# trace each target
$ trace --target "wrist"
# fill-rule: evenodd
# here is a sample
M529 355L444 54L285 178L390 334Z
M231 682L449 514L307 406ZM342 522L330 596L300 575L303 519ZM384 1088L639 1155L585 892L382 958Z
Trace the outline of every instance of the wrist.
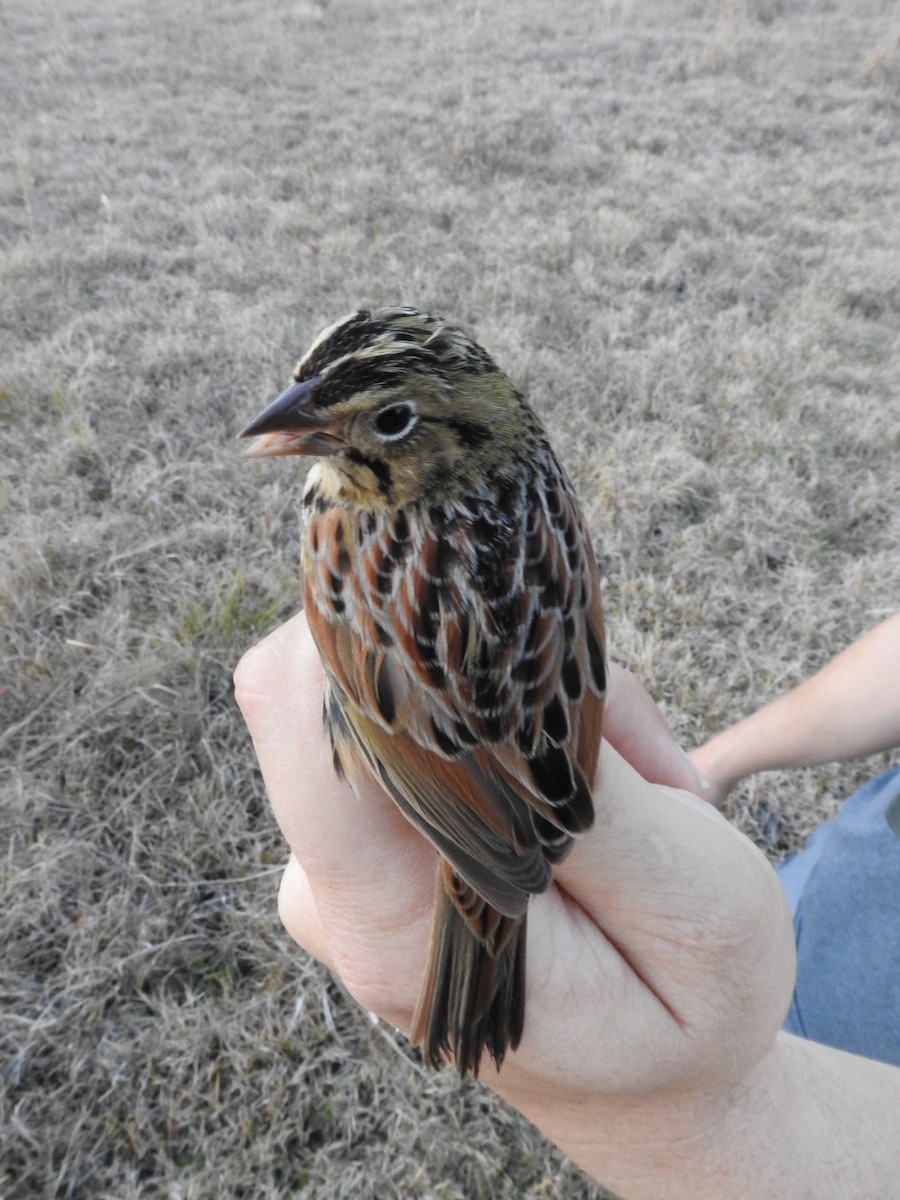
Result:
M780 1032L768 1053L738 1081L706 1090L700 1086L650 1096L560 1095L522 1079L499 1079L497 1089L595 1180L612 1188L625 1200L787 1200L890 1199L900 1170L900 1071Z
M691 760L709 782L714 795L719 802L738 783L757 769L752 753L753 743L749 741L742 722L726 729L689 753Z
M759 1174L750 1167L748 1140L761 1141L771 1097L783 1088L780 1056L773 1051L738 1083L705 1088L701 1085L646 1095L553 1094L539 1085L506 1087L502 1076L496 1089L597 1182L613 1190L623 1200L746 1200L752 1197L788 1200L790 1194L778 1187L754 1192L747 1184Z

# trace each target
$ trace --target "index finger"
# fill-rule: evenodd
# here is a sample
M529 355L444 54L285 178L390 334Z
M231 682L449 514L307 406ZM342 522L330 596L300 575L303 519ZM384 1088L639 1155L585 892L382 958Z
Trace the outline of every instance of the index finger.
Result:
M428 942L435 877L435 851L410 825L380 787L364 773L352 787L336 775L322 725L323 670L305 618L301 612L246 653L235 673L235 694L253 740L274 814L314 894L316 907L329 947L329 960L352 993L365 993L368 1007L386 1009L377 999L379 993L409 996L410 1008L418 987ZM405 1016L394 1009L390 1019L402 1026Z

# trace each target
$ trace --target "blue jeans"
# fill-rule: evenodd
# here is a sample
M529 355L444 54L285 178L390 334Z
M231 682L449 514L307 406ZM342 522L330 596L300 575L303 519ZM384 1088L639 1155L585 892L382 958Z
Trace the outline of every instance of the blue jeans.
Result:
M799 974L792 1003L784 1028L789 1032L871 1058L900 1066L900 767L895 767L866 784L843 804L836 817L815 830L802 851L777 867L793 910Z

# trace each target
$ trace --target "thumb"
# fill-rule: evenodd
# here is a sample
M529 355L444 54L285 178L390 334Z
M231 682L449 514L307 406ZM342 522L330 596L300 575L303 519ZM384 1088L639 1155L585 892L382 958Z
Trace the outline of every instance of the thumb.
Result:
M705 800L713 800L711 784L675 741L660 710L637 678L622 667L611 663L603 735L618 752L646 781L691 792Z

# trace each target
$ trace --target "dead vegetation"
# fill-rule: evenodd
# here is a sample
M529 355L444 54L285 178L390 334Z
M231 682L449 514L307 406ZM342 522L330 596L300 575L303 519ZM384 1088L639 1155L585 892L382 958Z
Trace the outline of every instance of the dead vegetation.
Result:
M900 576L898 348L900 344L900 152L895 23L881 3L548 3L247 3L135 6L16 0L7 6L0 186L0 471L2 634L3 953L0 957L0 1191L6 1200L246 1197L586 1197L599 1195L519 1120L473 1085L424 1075L400 1039L369 1022L281 933L274 906L282 849L232 697L231 672L243 648L297 607L297 487L288 469L242 463L233 435L286 380L296 356L323 322L361 304L412 302L468 324L532 396L578 486L602 552L612 653L642 677L687 745L801 678L897 604ZM734 798L731 816L775 858L789 851L873 767L870 763L759 779Z

